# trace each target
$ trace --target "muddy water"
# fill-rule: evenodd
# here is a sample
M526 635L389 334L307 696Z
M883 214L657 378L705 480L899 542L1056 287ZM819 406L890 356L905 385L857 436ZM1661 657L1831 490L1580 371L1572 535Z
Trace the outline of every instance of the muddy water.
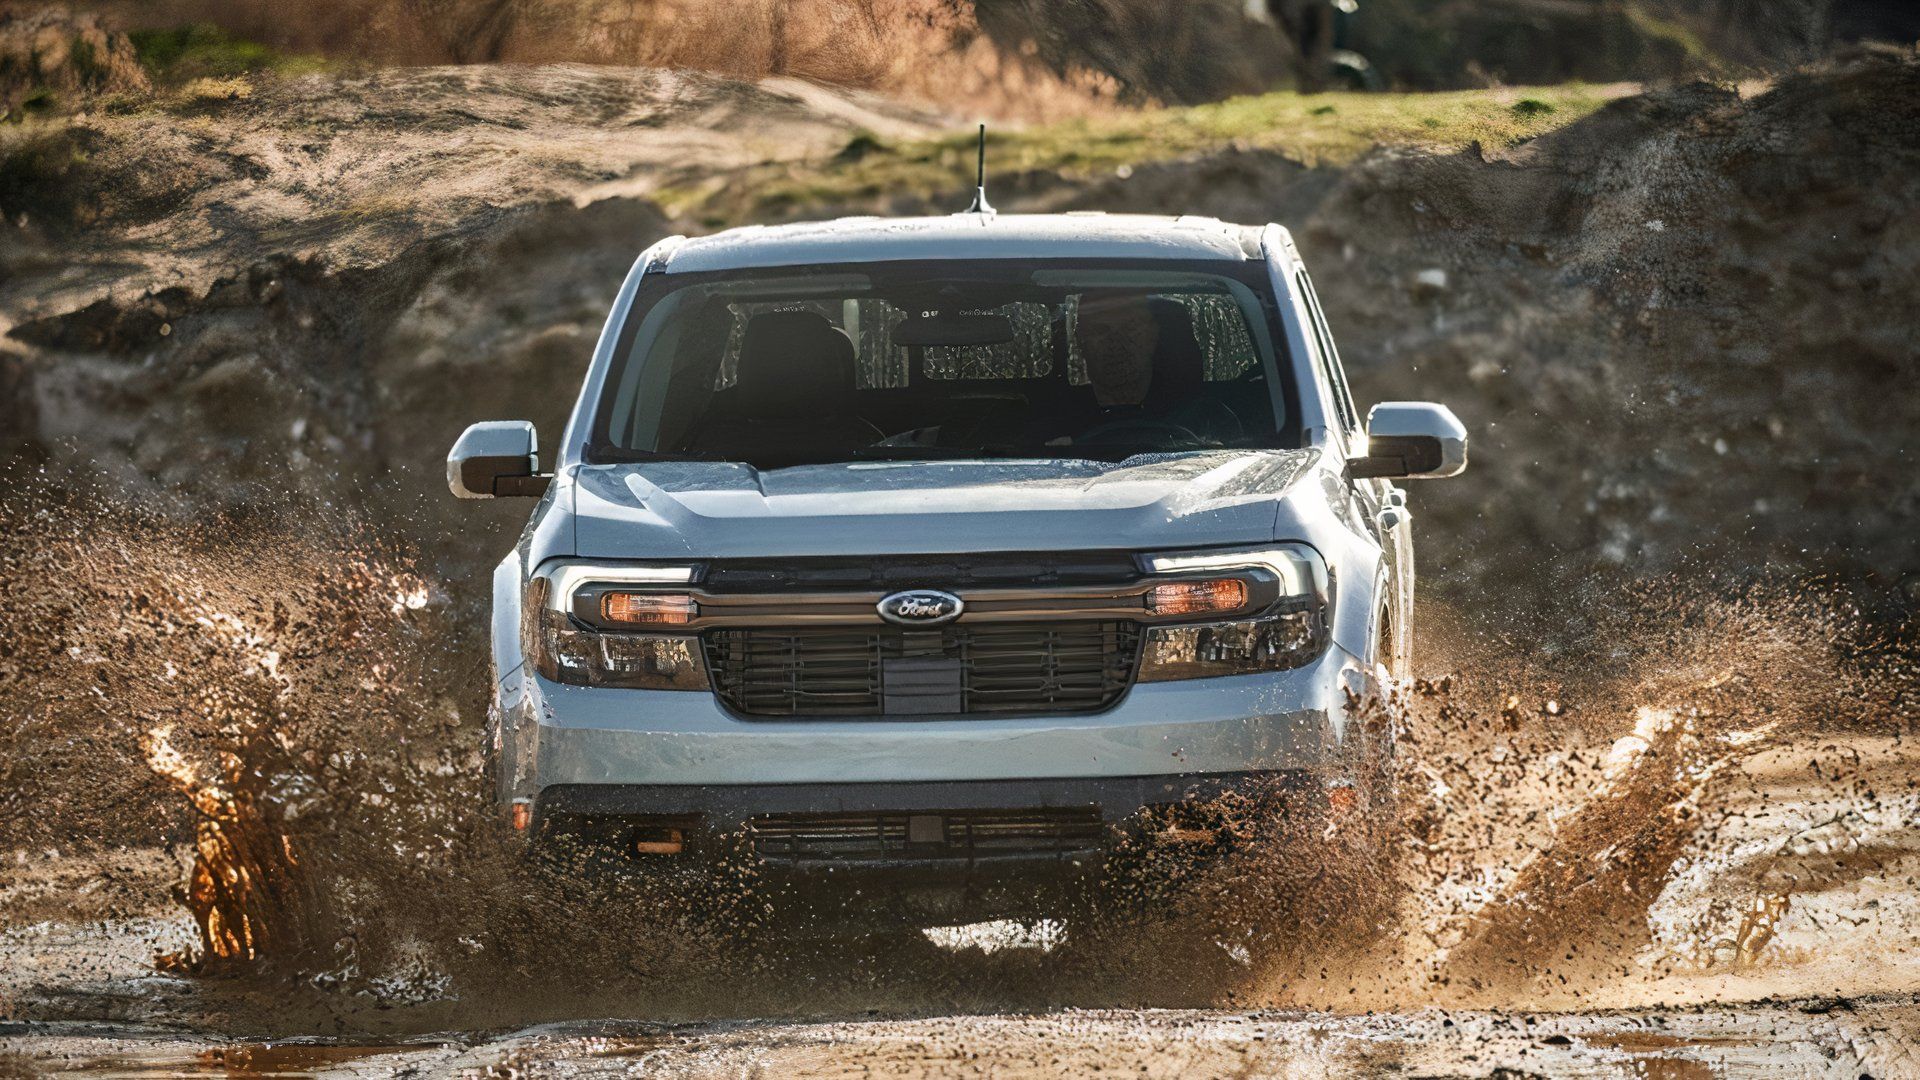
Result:
M523 861L483 797L484 611L440 582L419 555L340 516L277 505L213 521L97 498L36 496L5 505L3 706L0 907L0 1067L70 1066L128 1075L515 1068L583 1073L640 1067L681 1075L858 1070L1000 1074L1119 1067L1151 1073L1529 1069L1565 1075L1710 1075L1765 1065L1890 1076L1911 1065L1920 982L1920 747L1913 744L1916 649L1904 622L1839 590L1800 583L1600 592L1578 639L1510 643L1431 610L1422 653L1434 673L1371 714L1397 734L1396 818L1376 859L1353 818L1303 838L1253 805L1229 808L1252 853L1222 870L1156 893L1159 911L1036 928L797 945L765 938L754 888L552 875Z

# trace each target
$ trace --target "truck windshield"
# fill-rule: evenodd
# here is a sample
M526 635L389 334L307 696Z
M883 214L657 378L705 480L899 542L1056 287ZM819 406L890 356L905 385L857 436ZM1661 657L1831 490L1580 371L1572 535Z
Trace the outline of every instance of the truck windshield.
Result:
M619 338L586 448L589 462L685 458L740 461L766 469L812 463L907 458L993 457L1122 459L1139 454L1298 445L1288 422L1292 389L1276 359L1277 323L1262 263L1069 264L1041 261L957 262L883 263L655 277L647 281Z

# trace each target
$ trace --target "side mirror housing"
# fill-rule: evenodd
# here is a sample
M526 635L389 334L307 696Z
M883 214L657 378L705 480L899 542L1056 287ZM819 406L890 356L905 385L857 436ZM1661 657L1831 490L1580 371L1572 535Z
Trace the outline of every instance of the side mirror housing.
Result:
M524 421L486 421L469 426L450 451L447 461L447 476L450 489L457 497L471 499L543 495L553 477L538 472L537 437L534 425Z
M1382 402L1370 410L1366 427L1367 456L1348 460L1348 474L1354 478L1438 478L1454 476L1465 470L1467 462L1467 430L1445 405L1422 402Z

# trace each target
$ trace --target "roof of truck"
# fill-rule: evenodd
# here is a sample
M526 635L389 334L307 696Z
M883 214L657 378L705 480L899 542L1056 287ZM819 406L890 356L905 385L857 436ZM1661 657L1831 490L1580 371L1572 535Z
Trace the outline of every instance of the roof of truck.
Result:
M851 217L828 221L772 226L747 226L684 241L670 251L663 269L669 274L760 267L927 259L1044 258L1213 259L1239 261L1261 256L1261 228L1232 224L1205 217L1074 212L1062 214L997 214L963 213L933 217Z

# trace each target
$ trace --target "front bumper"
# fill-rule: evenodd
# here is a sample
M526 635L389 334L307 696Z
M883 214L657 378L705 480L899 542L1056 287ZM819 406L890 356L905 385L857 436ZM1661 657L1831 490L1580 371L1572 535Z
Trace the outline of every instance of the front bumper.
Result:
M1261 771L1229 774L1194 774L1142 777L1042 778L1018 780L746 785L704 785L559 784L546 787L536 800L536 818L557 815L597 817L699 817L706 831L725 833L736 831L755 818L771 814L840 814L853 815L984 810L1001 808L1098 810L1100 818L1110 824L1127 818L1142 807L1196 802L1255 788L1266 790L1304 782L1306 773Z
M711 693L594 688L555 683L520 668L499 686L501 799L535 799L551 789L626 789L630 800L730 805L727 789L847 787L847 799L861 800L884 788L859 786L1021 781L1049 789L1073 780L1121 778L1155 784L1185 777L1283 771L1317 773L1336 768L1348 736L1344 701L1361 687L1362 664L1335 645L1313 663L1292 671L1135 685L1116 706L1100 714L893 719L744 719L727 712ZM592 797L555 791L555 799Z
M950 924L1059 914L1089 900L1106 877L1130 865L1149 869L1158 885L1169 885L1232 848L1230 818L1272 813L1275 798L1311 794L1318 785L1312 773L1262 771L1231 774L834 784L718 785L550 785L535 800L534 835L552 838L561 852L595 851L627 870L657 856L633 854L636 841L672 833L695 868L752 890L760 909L807 924L879 927L907 922ZM1168 850L1159 831L1176 824L1175 837Z

